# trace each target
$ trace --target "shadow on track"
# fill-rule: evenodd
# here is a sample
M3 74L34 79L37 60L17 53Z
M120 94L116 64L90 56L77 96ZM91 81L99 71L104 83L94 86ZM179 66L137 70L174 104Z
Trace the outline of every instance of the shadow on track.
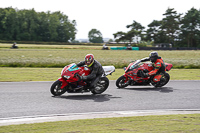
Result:
M61 98L69 100L93 100L95 102L105 102L111 100L109 99L118 98L122 98L120 97L113 97L112 95L106 94L95 94L97 95L91 94L93 95L72 95L64 96L66 95L58 96L52 96L55 98Z
M128 87L130 88L119 88L122 89L130 90L141 91L158 91L162 93L168 93L173 92L173 88L171 87L156 87L158 88L154 87L142 87L132 88Z

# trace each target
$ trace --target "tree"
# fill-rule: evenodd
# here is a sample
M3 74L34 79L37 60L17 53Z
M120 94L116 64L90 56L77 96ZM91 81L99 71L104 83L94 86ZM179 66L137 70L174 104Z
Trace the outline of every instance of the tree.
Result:
M49 41L50 39L49 23L49 18L50 12L44 13L46 12L41 12L39 13L38 14L38 24L39 26L37 30L37 33L36 33L39 37L38 36L38 41Z
M144 28L141 24L135 21L133 21L133 23L129 25L125 26L128 28L131 28L131 30L126 33L124 32L118 32L113 34L116 39L117 42L124 41L124 42L129 41L131 43L133 41L133 37L138 37L140 36L141 38L142 34L141 34Z
M176 38L177 40L180 30L179 26L180 24L180 18L181 14L177 14L177 12L173 10L175 9L173 8L168 8L166 11L166 13L162 14L166 17L162 19L162 23L161 27L160 27L162 31L166 33L168 43L170 43L174 44L175 40Z
M186 14L181 21L181 36L180 34L183 45L184 44L187 44L188 47L197 47L200 42L199 40L200 36L200 11L197 10L193 8L191 8Z
M140 31L141 31L146 27L144 27L139 23L134 20L132 24L125 26L128 28L134 29Z
M15 39L16 34L15 34L17 30L16 23L17 23L16 18L16 13L15 9L8 7L10 8L6 8L2 10L1 8L0 12L1 10L0 17L1 26L0 33L1 35L0 36L2 37L1 40L13 40L14 37Z
M103 39L102 35L100 31L96 29L93 29L89 31L88 36L90 42L95 43L103 43Z
M128 32L129 34L128 33L129 37L131 33L132 34L132 38L136 36L137 37L142 37L140 38L144 39L144 35L143 37L142 33L145 28L146 27L144 27L139 23L134 20L132 24L126 26L127 28L131 28L132 29Z
M144 29L144 27L139 23L135 21L134 20L132 24L126 26L127 28L131 28L131 30L127 32L123 32L121 31L113 34L116 39L117 42L121 41L125 42L129 41L131 42L133 37L137 37L139 36L143 39L141 40L150 41L154 41L154 43L170 43L174 44L175 47L183 46L194 47L200 47L200 10L197 10L193 8L187 12L185 16L182 19L181 15L183 14L179 14L173 9L175 8L168 8L164 14L163 13L164 17L162 20L153 20L148 26L148 28L145 35L143 35Z
M149 27L146 32L146 36L145 40L149 40L152 41L157 42L158 38L157 40L157 35L159 31L159 29L161 25L160 21L154 20L153 19L153 23L152 21L148 26Z
M39 27L38 22L38 16L34 9L30 10L23 10L17 11L17 21L16 19L17 25L15 26L19 27L18 32L16 39L13 40L33 41L37 41L38 39L37 31Z
M116 42L118 43L118 42L122 41L126 41L126 33L121 31L113 34Z
M28 10L22 10L14 9L12 7L8 8L0 8L0 40L7 40L28 41L46 41L65 42L69 42L75 39L76 30L75 25L76 27L76 20L70 21L67 16L62 13L58 11L51 13L49 10L47 13L41 12L37 13L34 9Z

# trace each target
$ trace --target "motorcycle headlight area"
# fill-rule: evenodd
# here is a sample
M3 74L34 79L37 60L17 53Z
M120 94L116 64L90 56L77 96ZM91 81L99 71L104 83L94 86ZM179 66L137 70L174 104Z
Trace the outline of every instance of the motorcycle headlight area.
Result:
M71 76L64 75L63 77L67 79L69 79Z
M128 75L133 76L135 75L129 73Z
M63 68L61 71L61 76L62 74L63 73L65 69Z

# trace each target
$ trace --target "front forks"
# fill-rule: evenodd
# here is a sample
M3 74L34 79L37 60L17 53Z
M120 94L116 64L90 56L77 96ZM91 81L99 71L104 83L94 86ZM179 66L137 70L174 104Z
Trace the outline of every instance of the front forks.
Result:
M68 83L64 78L60 77L58 80L62 82L62 84L61 89L63 89L66 85L67 87Z
M131 77L124 75L125 79L126 78L124 82L125 85L130 85L130 84L133 80Z

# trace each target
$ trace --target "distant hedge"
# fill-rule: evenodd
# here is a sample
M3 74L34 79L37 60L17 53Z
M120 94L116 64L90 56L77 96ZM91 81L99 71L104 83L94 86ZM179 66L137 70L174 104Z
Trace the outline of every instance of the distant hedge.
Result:
M49 63L51 62L46 63L42 62L10 62L8 63L0 63L0 67L37 67L52 68L61 68L65 66L67 65L65 64L69 64L73 62L65 62L61 63L63 62L55 63L57 62ZM200 65L186 64L185 65L173 64L173 68L178 69L200 69ZM123 68L128 66L130 64L128 63L111 63L101 62L101 63L103 66L114 65L116 69L117 68Z
M32 41L8 41L0 40L0 43L8 43L6 44L10 43L11 44L15 42L18 44L29 44L44 45L78 45L93 46L102 46L106 43L73 43L59 42L46 42ZM115 43L111 44L107 44L107 46L124 46L127 44L118 44Z

